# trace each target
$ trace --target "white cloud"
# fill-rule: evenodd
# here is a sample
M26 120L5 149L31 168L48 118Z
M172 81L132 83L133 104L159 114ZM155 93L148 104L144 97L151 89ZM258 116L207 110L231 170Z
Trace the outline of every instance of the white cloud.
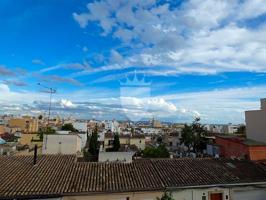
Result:
M117 51L113 49L112 51L111 49L110 62L115 63L121 63L123 60L123 56Z
M90 20L90 15L85 13L78 15L77 13L73 13L73 15L74 19L78 22L81 27L84 28L88 25L88 21Z
M60 105L62 106L60 107L67 108L75 108L78 107L69 100L65 99L61 99Z
M238 13L238 18L242 19L253 18L263 14L266 12L266 8L265 1L263 0L253 0L251 1L247 0L240 6L239 10L242 11Z
M93 116L102 119L124 119L129 116L141 117L147 119L155 116L163 120L167 120L181 122L191 122L195 116L200 116L204 122L213 123L244 123L244 111L249 110L260 109L259 97L266 97L266 86L259 86L257 87L250 87L236 88L195 92L191 92L183 93L177 92L171 95L157 96L149 98L127 97L119 97L118 91L115 95L114 91L104 91L100 88L96 89L82 90L76 91L72 93L59 93L52 96L52 115L70 116L74 116L78 118L89 118ZM0 84L0 113L11 113L18 114L22 112L26 114L47 113L49 104L49 95L44 93L24 91L12 91L6 84ZM124 100L122 104L120 100Z
M86 68L86 70L90 69L90 67L88 63L86 62L82 63L64 63L53 66L48 67L44 68L41 70L39 71L42 73L51 71L60 69L73 70L83 70L81 69L85 70Z
M8 86L9 85L4 84L0 84L0 92L3 93L9 93L10 91L10 90Z
M117 65L104 66L93 72L117 69L117 66L124 68L134 66L146 67L155 66L162 66L171 67L173 74L184 73L189 73L212 74L223 72L241 71L266 72L266 61L265 56L266 49L265 44L266 24L261 24L256 30L239 23L247 19L254 18L266 13L266 6L263 0L246 1L230 0L208 0L204 1L196 0L184 1L180 7L171 7L168 1L155 5L155 1L145 2L147 1L128 1L126 2L119 0L113 6L113 2L102 0L87 4L88 11L80 14L74 13L74 17L84 28L89 23L97 23L103 30L103 35L109 34L115 38L120 39L122 43L131 49L130 53L122 59L117 60ZM135 50L137 46L138 51Z

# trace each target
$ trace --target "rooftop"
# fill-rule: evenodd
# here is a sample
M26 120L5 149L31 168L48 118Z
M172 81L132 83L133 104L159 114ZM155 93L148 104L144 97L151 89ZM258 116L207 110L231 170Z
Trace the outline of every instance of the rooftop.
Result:
M133 135L119 135L119 138L127 138L138 139L142 139L140 138L145 139L145 135L139 134L135 134ZM105 136L105 138L113 138L114 136L114 134L112 133L106 133Z
M261 142L245 138L241 137L226 135L228 136L224 135L220 135L215 137L218 137L229 140L233 142L242 144L248 146L266 146L266 143Z
M78 194L115 192L164 190L167 187L175 187L198 186L221 184L264 182L266 181L266 171L258 165L249 161L239 161L211 159L158 159L144 160L131 163L105 163L77 162L76 156L72 155L46 155L38 158L37 165L33 166L33 156L0 156L0 168L1 172L0 181L0 198L15 198L13 197L29 198L39 196L52 196Z

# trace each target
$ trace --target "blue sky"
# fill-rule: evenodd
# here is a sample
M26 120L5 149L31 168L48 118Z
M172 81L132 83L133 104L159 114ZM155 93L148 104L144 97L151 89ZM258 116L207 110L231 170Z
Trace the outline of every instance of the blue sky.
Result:
M46 114L48 97L37 84L38 82L57 89L57 93L53 96L53 115L71 116L80 118L123 119L141 116L145 119L155 117L165 121L188 122L199 115L205 123L244 123L244 110L259 109L259 99L266 96L266 56L266 4L261 0L248 1L240 0L191 0L187 1L153 0L142 1L102 0L97 1L55 0L42 1L28 0L1 0L0 5L0 94L1 113L30 114ZM148 90L128 89L127 93L120 94L125 87L120 84L128 79L132 80L135 73L138 78L150 83ZM151 98L142 98L147 95ZM139 88L143 87L140 83Z

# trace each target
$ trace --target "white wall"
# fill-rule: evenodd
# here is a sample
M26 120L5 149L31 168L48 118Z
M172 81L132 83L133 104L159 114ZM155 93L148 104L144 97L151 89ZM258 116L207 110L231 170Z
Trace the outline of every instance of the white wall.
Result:
M246 111L245 113L246 127L247 138L266 143L266 131L265 133L266 127L266 99L261 99L261 110Z
M99 152L99 156L98 161L101 162L108 162L106 161L112 162L116 162L117 160L121 162L125 162L128 163L132 162L132 158L135 153L136 152Z
M228 188L224 188L214 187L213 188L199 189L180 189L182 190L172 192L173 198L176 200L202 200L202 197L205 196L206 196L206 200L210 200L209 196L211 192L212 193L223 193L223 200L226 200L226 195L228 196L228 200L229 200L230 194L230 192Z
M247 138L262 142L266 142L266 131L265 133L266 127L266 111L264 110L259 110L257 111L246 111L245 115L246 117L246 126Z
M252 187L236 187L232 188L212 187L213 188L199 189L188 189L176 191L172 192L173 198L176 200L202 200L202 196L206 196L206 200L210 200L210 194L213 193L223 193L223 200L266 200L266 188L262 188L260 189Z
M52 135L44 135L43 142L42 153L45 154L75 154L79 152L81 152L81 138L77 135L66 135L54 134Z
M87 133L80 133L78 134L81 139L81 148L84 148L86 144L87 140Z
M87 132L87 122L74 122L73 125L73 127L79 131L80 132Z
M241 188L237 189L237 188L233 190L233 200L265 200L266 198L266 188L262 189L246 188Z

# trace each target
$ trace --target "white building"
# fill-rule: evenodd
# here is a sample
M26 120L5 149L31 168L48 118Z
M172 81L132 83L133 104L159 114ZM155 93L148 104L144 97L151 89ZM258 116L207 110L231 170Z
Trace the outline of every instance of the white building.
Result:
M43 142L42 153L45 154L76 154L81 152L82 144L81 137L75 134L51 134L49 135L44 135Z
M264 142L266 143L266 97L265 99L261 99L261 109L259 110L246 111L245 114L246 126L246 130L247 138L257 141Z
M146 127L142 127L141 130L145 135L155 135L162 134L162 129L160 128Z
M228 134L226 133L230 134L233 134L237 132L239 127L239 125L229 124L225 125L223 127L223 133Z
M135 153L136 152L101 152L100 150L98 160L100 162L119 162L130 163L132 162L132 158Z
M87 128L88 130L87 126L88 126L87 122L74 122L73 125L74 128L80 132L87 132Z
M81 139L81 146L82 150L86 145L87 141L87 133L85 132L81 132L83 133L78 133L78 135Z
M87 141L87 137L88 137L86 132L81 132L77 133L73 133L79 136L81 140L81 148L83 149L86 145ZM72 131L65 131L59 130L61 131L56 131L57 134L63 135L74 134L70 132Z
M104 121L105 130L107 131L109 130L114 133L120 133L120 129L119 124L116 120L111 120L113 121Z

